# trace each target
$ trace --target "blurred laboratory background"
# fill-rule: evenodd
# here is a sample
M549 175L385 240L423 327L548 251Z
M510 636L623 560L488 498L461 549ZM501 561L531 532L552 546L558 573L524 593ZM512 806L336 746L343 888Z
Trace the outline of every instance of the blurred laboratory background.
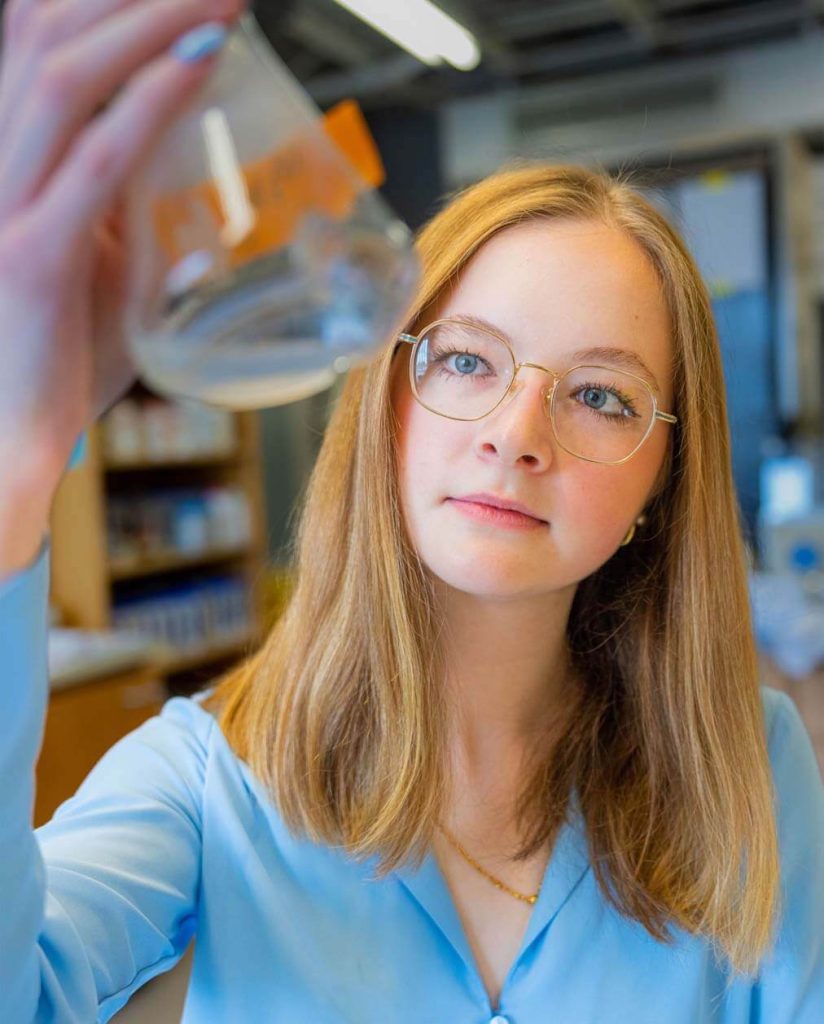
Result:
M252 10L274 48L323 113L345 100L356 100L383 161L382 195L413 230L437 210L447 195L519 156L580 163L624 173L672 218L693 250L713 297L728 387L735 478L751 559L751 588L763 681L791 692L824 761L824 0L437 0L258 0ZM53 511L49 659L52 694L37 780L36 824L46 821L112 742L158 711L169 695L195 693L259 644L279 614L290 588L289 546L296 514L338 386L289 406L235 414L193 402L170 402L139 383L87 435L83 456L66 474ZM121 1019L178 1020L186 968L140 992Z
M728 387L736 484L752 561L752 596L764 681L792 692L824 762L824 354L824 1L812 0L438 0L260 0L253 10L275 50L324 113L347 98L357 100L386 170L381 193L413 230L437 210L447 194L488 174L514 156L578 162L622 172L673 218L692 248L713 296ZM170 402L138 383L88 434L84 457L65 475L53 518L50 665L53 692L38 774L36 822L45 821L111 743L157 710L169 695L194 693L256 646L276 619L290 588L289 547L296 512L338 387L289 406L236 414L192 402Z

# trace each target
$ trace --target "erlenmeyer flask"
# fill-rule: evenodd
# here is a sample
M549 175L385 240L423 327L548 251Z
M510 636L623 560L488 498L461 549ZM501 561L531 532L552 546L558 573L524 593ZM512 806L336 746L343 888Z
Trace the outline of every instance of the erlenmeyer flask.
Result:
M327 135L320 112L269 46L251 14L238 21L205 88L167 134L135 179L126 203L133 251L126 324L133 357L144 382L160 393L190 397L233 409L262 408L296 400L327 388L341 372L375 355L401 325L418 283L419 270L409 231Z

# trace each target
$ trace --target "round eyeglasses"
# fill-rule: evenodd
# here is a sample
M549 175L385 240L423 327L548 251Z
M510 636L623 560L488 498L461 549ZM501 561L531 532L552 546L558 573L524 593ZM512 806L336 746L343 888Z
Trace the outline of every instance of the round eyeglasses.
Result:
M457 317L433 321L417 335L398 334L398 341L412 345L409 367L410 383L416 400L431 412L455 420L479 420L493 411L518 389L514 383L521 368L530 367L552 375L553 383L545 390L545 407L557 444L571 455L591 462L618 465L633 457L650 435L657 419L675 425L677 416L658 410L655 393L649 383L638 375L601 365L578 364L560 373L530 362L517 363L511 345L501 336Z

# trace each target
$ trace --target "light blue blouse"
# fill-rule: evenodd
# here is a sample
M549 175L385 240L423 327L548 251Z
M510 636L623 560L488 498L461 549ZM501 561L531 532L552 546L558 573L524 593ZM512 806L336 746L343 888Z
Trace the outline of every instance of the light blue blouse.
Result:
M792 700L775 690L762 690L777 797L785 906L776 945L756 979L729 979L705 942L679 931L671 948L652 939L641 926L618 915L601 897L590 869L584 832L577 817L564 827L550 862L524 938L503 986L499 1008L491 1006L443 876L431 853L421 866L371 880L376 861L358 864L340 851L291 837L262 787L234 754L198 699L172 698L158 715L115 745L49 824L32 832L33 767L41 738L48 691L46 648L48 549L45 543L34 565L0 584L0 647L4 666L0 695L0 1014L3 1024L107 1021L148 979L171 968L196 934L193 968L183 1021L228 1024L548 1024L821 1024L824 1019L824 791L810 741Z

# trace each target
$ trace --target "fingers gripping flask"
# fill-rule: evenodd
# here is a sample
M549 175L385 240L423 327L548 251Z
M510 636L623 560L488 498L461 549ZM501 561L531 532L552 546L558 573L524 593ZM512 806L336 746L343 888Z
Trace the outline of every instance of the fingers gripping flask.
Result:
M419 270L408 229L329 136L319 111L269 46L251 14L245 14L235 27L204 90L164 137L134 181L126 205L130 246L130 287L125 319L131 353L144 382L160 393L191 398L233 409L264 408L300 399L331 386L337 374L376 355L400 327L418 282Z

